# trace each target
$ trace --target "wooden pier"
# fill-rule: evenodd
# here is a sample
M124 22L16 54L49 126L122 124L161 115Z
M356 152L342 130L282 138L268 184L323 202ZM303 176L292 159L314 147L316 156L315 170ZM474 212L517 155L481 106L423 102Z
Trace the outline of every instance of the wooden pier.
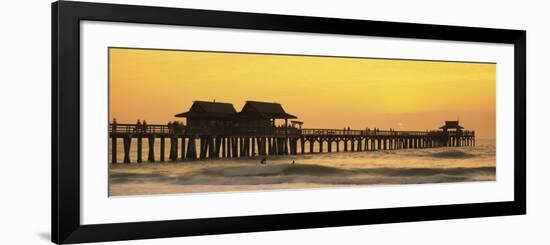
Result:
M447 124L458 129L448 131L445 125L440 130L420 131L403 131L366 129L362 130L332 129L304 129L287 126L281 127L250 127L230 128L218 127L214 129L196 128L179 124L169 125L121 124L114 122L109 125L109 136L111 140L111 163L115 164L119 162L117 155L117 143L122 140L123 154L122 162L127 163L135 162L182 161L202 159L233 158L242 158L258 156L307 154L339 152L366 152L384 150L415 149L445 147L475 146L475 131L462 130L456 121ZM147 160L142 158L145 142L148 147ZM130 151L136 147L136 159L131 159ZM160 151L155 153L155 146L158 142ZM167 152L169 159L164 159Z

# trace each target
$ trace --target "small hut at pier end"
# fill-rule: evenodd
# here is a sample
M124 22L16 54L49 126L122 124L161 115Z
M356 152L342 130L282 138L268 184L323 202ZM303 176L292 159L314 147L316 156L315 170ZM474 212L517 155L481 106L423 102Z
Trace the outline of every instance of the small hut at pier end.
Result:
M441 129L445 132L450 131L461 131L465 128L459 125L459 121L445 121L445 125L441 126L440 129Z
M175 115L175 117L182 117L187 119L187 130L214 130L218 131L231 128L233 126L236 113L237 113L234 107L231 103L227 103L200 101L194 101L189 111Z
M238 127L243 128L267 128L276 126L275 121L277 119L283 119L285 123L285 127L288 127L288 119L296 119L297 117L293 115L287 113L279 103L274 103L254 101L246 101L246 102L242 109L238 114Z

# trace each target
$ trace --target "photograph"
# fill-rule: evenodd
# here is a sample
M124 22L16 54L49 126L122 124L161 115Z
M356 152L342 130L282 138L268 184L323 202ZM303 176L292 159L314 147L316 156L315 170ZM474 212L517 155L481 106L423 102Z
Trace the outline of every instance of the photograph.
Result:
M496 181L496 63L441 60L412 60L387 57L352 57L288 54L108 47L109 113L108 138L109 155L105 162L109 172L109 196L258 191L289 189L350 188L385 185L430 184L487 181Z

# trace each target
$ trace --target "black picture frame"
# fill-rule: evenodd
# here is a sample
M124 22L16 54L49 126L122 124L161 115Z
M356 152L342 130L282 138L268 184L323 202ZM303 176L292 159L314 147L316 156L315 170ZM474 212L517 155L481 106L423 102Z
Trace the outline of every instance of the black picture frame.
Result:
M526 30L513 30L375 21L280 15L140 6L62 1L52 4L52 169L52 204L52 243L76 243L202 235L343 226L480 217L526 214ZM514 44L514 151L514 201L499 202L374 209L230 217L87 225L80 225L80 51L80 24L83 20L227 28L313 33L426 39Z

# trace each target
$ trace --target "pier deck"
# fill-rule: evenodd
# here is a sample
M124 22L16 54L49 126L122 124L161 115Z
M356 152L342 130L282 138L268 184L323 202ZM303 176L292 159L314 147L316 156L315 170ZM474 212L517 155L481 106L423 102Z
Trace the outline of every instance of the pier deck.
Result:
M131 163L130 155L133 139L136 143L137 153L136 162L143 162L142 155L144 139L148 145L147 162L166 161L164 152L169 151L168 161L226 158L238 158L259 156L309 154L327 152L348 152L352 151L363 152L383 150L389 150L446 147L475 146L475 131L462 130L450 131L443 130L409 131L379 130L367 129L363 130L295 128L291 127L233 128L216 128L215 130L202 128L193 128L180 125L150 125L110 123L109 128L109 137L111 141L111 163L118 163L117 150L117 141L122 139L124 156L122 162ZM160 139L160 147L159 158L155 157L155 142ZM342 144L344 149L339 149Z

